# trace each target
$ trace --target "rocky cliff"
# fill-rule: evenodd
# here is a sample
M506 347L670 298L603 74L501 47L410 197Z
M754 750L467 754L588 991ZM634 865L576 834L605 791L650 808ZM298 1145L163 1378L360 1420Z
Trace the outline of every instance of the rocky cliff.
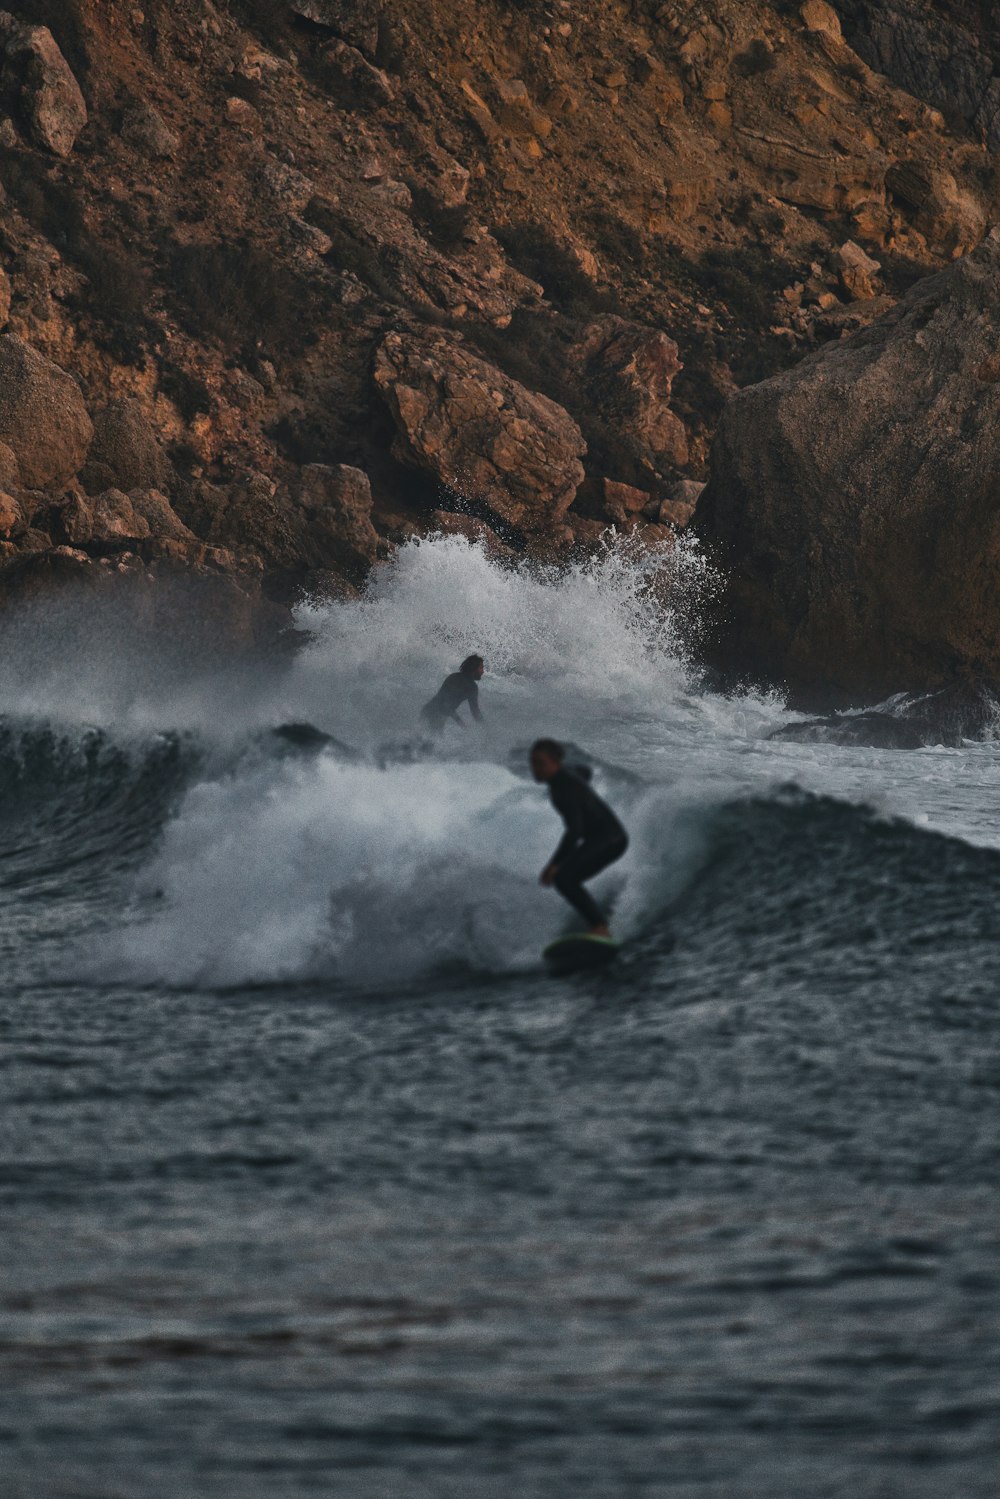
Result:
M869 701L902 689L933 688L955 682L1000 678L1000 232L996 230L974 253L917 286L869 330L819 351L794 369L739 394L728 406L712 453L713 476L696 512L699 532L727 572L729 583L714 645L721 666L788 682L800 700Z
M438 528L485 536L493 547L554 557L591 542L610 521L659 540L687 521L725 400L887 313L910 284L979 245L997 213L992 67L998 46L990 9L959 0L929 9L915 0L761 3L756 0L519 0L229 0L26 0L0 22L0 592L5 597L67 577L192 575L214 590L244 634L270 627L261 598L283 607L301 589L343 591L405 537ZM962 88L952 93L953 57L962 57Z

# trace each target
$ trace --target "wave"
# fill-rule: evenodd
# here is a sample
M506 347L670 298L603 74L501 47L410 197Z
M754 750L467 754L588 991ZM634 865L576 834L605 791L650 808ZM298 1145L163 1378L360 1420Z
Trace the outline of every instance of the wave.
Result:
M50 636L37 613L0 707L0 880L10 902L1 925L13 943L18 902L44 897L87 904L88 945L63 941L63 971L105 981L220 987L317 979L381 987L418 984L446 970L498 974L537 972L540 947L572 920L557 896L536 884L560 831L544 793L526 777L525 748L540 733L581 745L633 836L628 856L594 885L635 955L666 953L675 928L691 943L707 932L725 950L752 926L819 934L837 919L842 938L925 880L975 879L992 891L996 857L954 838L938 843L916 826L932 793L947 828L977 831L948 761L769 741L771 731L793 720L776 697L722 697L702 689L690 664L690 618L710 581L692 547L641 555L624 543L562 571L497 566L461 537L404 546L358 601L303 604L299 621L310 642L293 662L226 673L217 663L185 673L166 648L146 659L133 636L116 656L108 621L78 649L59 634L73 622L62 603ZM415 729L419 707L464 654L485 655L484 727L452 728L433 746ZM963 776L978 808L995 767L962 751ZM790 776L809 791L775 791ZM60 916L47 927L57 948Z
M322 755L309 764L200 784L189 793L143 878L147 917L120 934L114 965L136 981L213 987L323 979L379 988L417 983L449 971L494 975L538 971L541 946L575 920L553 893L538 889L537 874L551 852L559 829L540 789L505 767L483 763L428 763L379 769ZM957 925L991 928L1000 885L1000 855L863 808L785 786L765 796L712 800L699 788L631 783L604 771L595 779L622 812L633 838L625 859L593 884L596 896L614 905L616 931L641 953L663 955L680 931L684 941L731 951L751 934L813 950L850 949L875 927L906 942Z

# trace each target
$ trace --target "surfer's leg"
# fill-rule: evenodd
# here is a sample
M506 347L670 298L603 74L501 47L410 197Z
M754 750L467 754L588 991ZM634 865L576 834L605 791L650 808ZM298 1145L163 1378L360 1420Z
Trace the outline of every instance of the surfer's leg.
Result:
M605 917L590 895L583 887L583 882L595 876L623 855L627 847L627 838L608 843L602 843L589 847L585 845L567 859L559 869L554 881L555 888L584 918L591 929L603 929L605 934L607 930Z
M603 914L581 883L571 860L567 860L566 864L560 869L555 878L554 885L563 898L575 908L591 928L603 925L605 921Z

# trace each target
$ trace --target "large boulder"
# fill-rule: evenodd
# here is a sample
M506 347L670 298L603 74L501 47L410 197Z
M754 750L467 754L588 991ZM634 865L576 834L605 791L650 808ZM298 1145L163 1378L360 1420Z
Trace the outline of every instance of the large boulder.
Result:
M786 681L801 701L831 702L878 698L898 689L929 689L954 680L1000 676L1000 234L994 231L975 253L915 287L886 317L847 341L831 344L790 371L735 395L726 409L713 447L710 483L699 501L693 525L729 579L715 625L715 658L730 671Z
M62 157L71 153L77 137L88 121L86 105L76 79L52 35L46 27L23 25L8 12L0 12L0 96L21 122L36 145Z
M13 334L0 335L0 441L12 450L17 459L24 487L38 490L63 485L77 473L85 460L94 431L80 389L70 375Z
M85 487L94 494L112 486L127 491L136 488L160 488L167 482L169 467L153 429L139 403L129 397L117 397L95 413L93 438L86 467L81 476Z
M374 378L398 429L394 450L400 461L430 474L469 502L480 504L512 526L525 531L547 530L566 513L585 474L580 460L587 449L578 425L560 405L511 379L447 335L388 334L377 353Z

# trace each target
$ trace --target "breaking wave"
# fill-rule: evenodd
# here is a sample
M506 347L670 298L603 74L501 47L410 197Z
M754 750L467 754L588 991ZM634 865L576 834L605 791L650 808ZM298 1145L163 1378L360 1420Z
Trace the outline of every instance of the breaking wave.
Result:
M292 662L234 675L217 666L184 670L167 649L145 653L106 620L81 643L63 604L46 628L25 636L8 687L0 744L2 940L12 954L27 902L44 892L49 917L26 947L38 971L165 987L226 987L320 980L367 988L419 984L454 970L490 975L537 971L539 948L572 920L559 898L536 884L560 831L543 791L526 777L526 746L539 734L554 734L577 745L632 833L629 854L594 885L636 957L667 953L678 929L714 932L721 953L762 907L777 933L820 936L832 920L855 930L931 874L968 867L989 893L998 877L993 833L974 812L994 771L991 747L961 752L970 795L955 787L955 759L773 741L769 735L792 720L776 697L722 697L702 690L690 663L692 632L711 577L693 545L647 554L620 540L595 558L560 570L499 566L462 538L439 538L403 547L358 601L303 604L299 621L310 641ZM469 651L485 655L484 726L449 727L440 742L428 743L417 728L419 706ZM866 877L850 876L841 849Z

